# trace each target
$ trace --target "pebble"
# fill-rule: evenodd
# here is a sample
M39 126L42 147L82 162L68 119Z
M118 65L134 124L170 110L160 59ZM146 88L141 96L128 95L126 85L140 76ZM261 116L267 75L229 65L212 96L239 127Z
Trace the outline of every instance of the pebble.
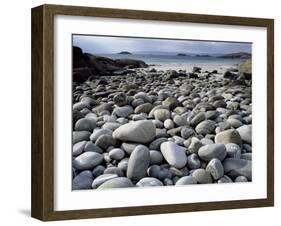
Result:
M239 176L235 178L235 182L248 182L248 181L247 177L243 176Z
M219 179L220 178L224 175L224 169L222 164L220 160L215 158L211 160L208 164L206 168L206 171L210 172L210 173L215 180Z
M197 114L191 119L190 124L190 125L194 127L198 125L198 124L206 119L205 113L203 112L201 112Z
M103 152L103 150L95 144L90 141L86 142L86 143L84 147L84 152L89 152L87 151L96 152L102 154Z
M124 158L125 154L125 153L122 149L118 148L116 148L112 149L109 153L109 157L114 160L120 160Z
M197 169L193 171L192 175L199 184L208 184L213 182L212 178L210 173L204 169Z
M197 154L193 153L194 154L190 154L187 158L187 165L190 169L194 170L192 169L196 169L200 168L201 164L201 162Z
M115 188L121 188L134 187L134 185L131 181L131 180L126 177L116 177L118 178L114 178L105 182L98 187L98 189L102 189Z
M90 140L95 142L101 135L110 135L111 137L112 133L112 130L104 128L100 129L95 129L91 135L90 138Z
M213 132L215 128L215 122L210 120L206 120L206 121L201 122L195 127L195 131L199 134L205 135L209 134Z
M103 161L103 157L102 155L95 152L86 152L76 157L73 162L73 165L76 169L81 170L93 169L94 167L98 165Z
M183 176L185 177L181 177L179 180L178 179L175 185L178 186L184 185L197 184L197 183L196 179L192 176Z
M113 138L118 139L123 141L127 141L143 143L147 143L151 141L155 138L156 134L156 129L154 124L149 120L139 120L141 121L128 122L130 123L121 126L113 132Z
M159 180L157 178L149 177L145 177L138 181L137 185L136 183L136 186L141 187L146 187L159 186L163 186L163 183Z
M242 140L241 137L238 132L234 129L230 129L219 133L215 136L215 143L221 143L223 144L234 143L240 146L241 148L242 144Z
M166 119L164 122L164 127L167 129L171 129L175 127L173 126L175 126L173 121L170 119Z
M91 171L87 170L83 171L79 174L73 178L72 183L72 189L75 190L87 189L91 189L91 187L93 180L93 176Z
M127 103L127 95L124 93L120 93L116 94L113 98L113 100L116 105L121 107L122 106L126 105Z
M86 146L87 141L81 141L73 145L73 149L72 152L73 156L77 156L81 154L84 150L85 144Z
M138 145L131 154L128 162L127 175L127 177L135 181L137 181L144 177L149 166L150 162L150 155L149 150L146 146L142 145Z
M116 107L113 111L112 114L117 115L115 116L127 118L129 115L133 113L133 108L130 106L124 106L120 107Z
M205 145L201 147L198 151L198 153L199 157L205 161L209 161L214 158L216 158L222 161L226 156L227 154L226 149L224 144L208 144L210 145Z
M116 142L114 138L110 135L104 134L106 135L103 135L99 136L95 143L98 146L104 150L105 150L109 147L111 146L115 146Z
M172 142L169 141L167 142L162 143L160 148L163 155L166 161L171 165L177 168L181 168L185 166L187 161L186 153L185 152L185 148L182 147Z
M157 119L164 122L165 120L170 118L171 116L171 114L169 110L165 109L158 109L154 111L154 115L155 119Z
M187 139L192 136L195 135L195 131L194 130L190 128L184 128L186 127L182 128L181 132L181 136L183 139Z
M75 125L75 131L88 131L92 132L96 125L96 123L95 119L91 118L93 119L86 118L82 118L78 120Z
M249 143L247 144L252 144L252 126L250 125L244 125L240 127L237 130L239 134L243 141Z
M75 144L81 141L85 141L89 140L89 138L91 134L90 132L86 131L73 131L72 143Z
M107 181L118 177L118 175L114 174L103 174L99 176L94 179L91 186L93 187L91 188L97 188L102 184Z
M241 156L241 150L240 146L234 143L227 143L229 144L225 144L227 155L228 158L238 158L238 160Z
M105 169L105 167L101 165L99 165L95 167L92 172L94 178L95 176L95 178L103 174Z
M159 165L163 162L164 159L162 154L161 153L161 152L155 150L151 150L149 151L150 155L150 165L156 164Z
M244 159L228 158L224 160L223 164L225 172L227 175L233 178L235 178L239 176L245 176L250 182L252 178L252 161L246 160Z

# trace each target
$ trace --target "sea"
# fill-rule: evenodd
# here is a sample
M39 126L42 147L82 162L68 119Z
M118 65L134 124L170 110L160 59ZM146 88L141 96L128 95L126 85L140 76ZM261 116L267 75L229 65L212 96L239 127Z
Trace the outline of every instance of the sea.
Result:
M185 64L192 65L198 65L198 66L207 64L208 65L236 65L245 60L246 59L229 59L221 58L210 56L211 57L205 56L194 56L186 55L188 56L168 55L152 55L146 54L148 55L128 54L99 54L99 56L102 56L107 57L113 59L135 59L144 61L146 64L151 65L156 65L154 66L161 65L187 65Z

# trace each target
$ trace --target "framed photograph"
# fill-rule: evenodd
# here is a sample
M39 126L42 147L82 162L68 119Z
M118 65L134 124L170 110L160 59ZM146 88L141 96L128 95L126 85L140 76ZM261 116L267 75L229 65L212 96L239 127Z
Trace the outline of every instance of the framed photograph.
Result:
M268 19L160 12L50 5L43 5L32 9L32 216L42 221L150 214L274 206L274 26L274 20Z

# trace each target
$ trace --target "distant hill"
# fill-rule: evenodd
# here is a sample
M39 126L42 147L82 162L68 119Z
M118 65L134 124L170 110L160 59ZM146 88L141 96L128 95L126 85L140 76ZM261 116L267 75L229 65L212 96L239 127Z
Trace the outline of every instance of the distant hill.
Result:
M188 56L186 54L182 53L178 53L177 56Z
M131 55L133 54L127 51L122 51L117 54L122 54Z
M211 55L207 54L196 54L196 57L213 57Z
M252 55L250 53L244 52L237 52L239 53L234 53L224 54L216 57L218 57L218 58L233 59L247 59L251 58Z

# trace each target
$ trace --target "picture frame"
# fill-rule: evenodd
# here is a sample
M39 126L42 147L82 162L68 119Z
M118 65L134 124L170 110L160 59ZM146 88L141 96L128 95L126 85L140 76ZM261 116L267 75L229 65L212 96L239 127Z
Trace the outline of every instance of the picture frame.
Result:
M85 7L58 5L42 5L32 9L32 124L32 166L31 213L32 217L45 221L58 220L91 218L152 214L177 213L175 212L201 211L243 208L274 206L274 19L222 16L161 12L118 9ZM266 138L264 137L266 144L266 189L266 198L220 201L182 203L155 205L141 205L121 207L86 209L54 210L54 204L56 197L54 192L55 188L54 151L54 113L55 109L54 100L56 98L54 92L55 83L54 74L54 59L55 55L54 46L54 39L56 31L54 28L55 18L58 15L77 17L88 17L134 20L160 22L172 22L202 24L221 26L234 26L266 28L266 46L267 50L266 63L266 93L267 107Z

